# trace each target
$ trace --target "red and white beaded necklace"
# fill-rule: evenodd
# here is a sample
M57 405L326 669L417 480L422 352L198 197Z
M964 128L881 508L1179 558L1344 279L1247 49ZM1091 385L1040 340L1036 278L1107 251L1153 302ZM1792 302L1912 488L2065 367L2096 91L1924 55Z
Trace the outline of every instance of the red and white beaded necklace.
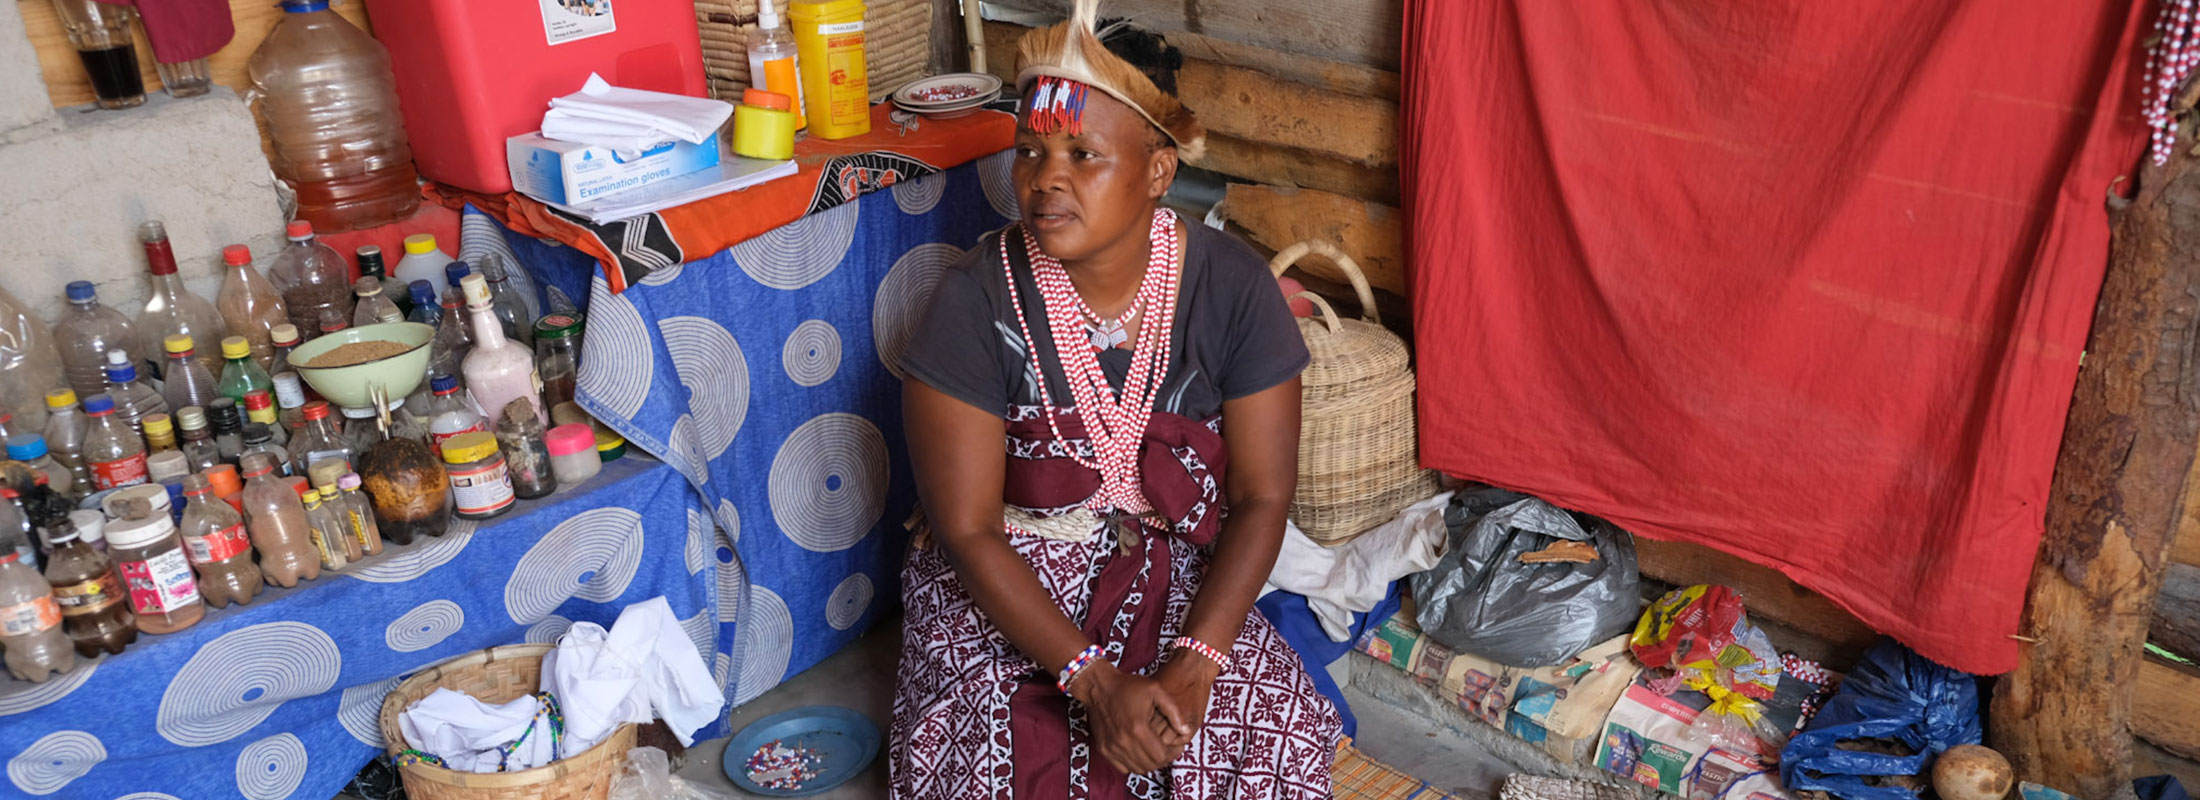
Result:
M1178 292L1181 263L1175 214L1165 209L1155 212L1150 233L1151 249L1147 269L1125 320L1142 309L1145 320L1122 391L1112 391L1093 346L1063 345L1063 333L1081 330L1086 316L1097 318L1075 289L1061 263L1043 251L1028 229L1020 229L1047 315L1054 350L1097 458L1090 461L1072 452L1074 461L1101 474L1103 486L1083 504L1091 511L1142 514L1151 509L1140 488L1138 454L1143 435L1167 371L1168 347ZM1046 375L1041 356L1026 317L1009 259L1008 237L1001 236L1001 262L1035 375ZM1051 431L1057 440L1064 439L1055 420L1055 407L1045 379L1040 379L1038 389Z
M2200 65L2200 29L2195 26L2195 0L2163 0L2155 17L2155 41L2149 45L2144 75L2142 116L2152 130L2150 148L2153 164L2165 164L2176 139L2176 123L2172 106L2178 91Z

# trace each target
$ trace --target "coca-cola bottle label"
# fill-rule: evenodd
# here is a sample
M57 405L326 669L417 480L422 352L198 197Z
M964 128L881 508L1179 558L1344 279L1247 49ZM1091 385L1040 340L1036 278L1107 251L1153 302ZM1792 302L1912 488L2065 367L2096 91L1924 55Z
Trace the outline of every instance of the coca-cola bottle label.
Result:
M251 548L249 534L245 526L240 524L202 536L184 538L183 543L189 552L191 563L207 564L225 561Z
M148 482L147 459L143 452L139 452L118 460L102 462L93 460L89 465L95 487L101 490L138 485Z
M112 572L108 572L82 582L54 587L53 594L64 616L80 616L100 612L122 601L118 577Z
M60 623L62 615L52 596L48 595L24 603L0 608L0 634L15 636L37 633L51 629Z
M182 549L178 548L159 553L146 560L121 562L118 568L127 585L132 606L137 613L153 615L166 614L199 602L200 598L188 561Z

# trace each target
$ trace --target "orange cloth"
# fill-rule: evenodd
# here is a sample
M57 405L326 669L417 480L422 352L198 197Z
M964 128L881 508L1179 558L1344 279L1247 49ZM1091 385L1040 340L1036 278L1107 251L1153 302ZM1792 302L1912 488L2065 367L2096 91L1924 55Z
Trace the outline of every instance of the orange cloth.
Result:
M597 225L515 192L489 196L431 182L423 190L431 201L456 209L470 203L520 234L549 238L588 253L599 262L613 291L618 293L654 269L703 258L814 212L826 210L896 183L945 170L1010 147L1014 140L1015 115L986 109L958 119L923 119L916 129L906 134L887 117L893 107L883 103L872 108L872 132L843 140L805 139L796 144L797 175L609 225Z

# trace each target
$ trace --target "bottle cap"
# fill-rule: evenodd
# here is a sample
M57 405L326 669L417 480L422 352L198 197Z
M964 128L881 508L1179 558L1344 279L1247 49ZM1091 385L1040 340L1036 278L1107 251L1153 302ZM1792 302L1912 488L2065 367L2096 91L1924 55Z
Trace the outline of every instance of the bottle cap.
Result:
M385 266L381 250L378 245L369 245L359 246L355 251L355 257L361 274L379 278L385 275Z
M793 108L791 101L787 95L780 93L751 88L744 91L741 104L778 111L789 111Z
M595 447L595 438L593 430L587 424L569 423L551 428L545 435L545 441L548 452L554 457L583 452L593 452Z
M205 478L216 495L226 497L242 491L242 481L236 466L228 464L219 464L200 473ZM253 455L267 456L270 454L258 453ZM249 454L246 459L250 459Z
M185 476L182 483L186 496L194 496L200 494L211 494L213 490L208 478L201 474L196 473Z
M416 305L430 305L436 303L435 291L431 283L425 280L416 280L407 285L412 302Z
M254 422L246 424L243 428L242 439L248 446L272 441L272 429L266 424Z
M313 228L310 222L303 220L295 220L288 223L286 227L286 237L293 242L309 239L313 237Z
M463 464L481 460L496 454L498 450L494 436L487 432L476 431L457 435L445 440L442 445L442 453L445 462L449 464Z
M470 265L464 261L454 261L444 267L447 283L450 287L456 288L461 286L461 280L466 276L472 273Z
M431 234L422 233L408 236L403 240L404 249L407 254L418 255L434 252L438 249L435 237Z
M274 408L274 401L269 391L264 389L254 389L246 393L243 405L249 411L265 410Z
M99 393L86 398L83 403L83 408L88 415L96 417L112 413L114 409L113 397L105 393Z
M375 277L368 275L363 275L354 285L354 294L358 297L364 298L382 294L382 289L379 280Z
M357 473L346 473L338 480L338 487L343 490L348 491L359 489L363 484L363 480Z
M8 458L17 461L29 461L44 456L48 453L48 447L42 435L35 433L24 433L8 438L5 445L5 451Z
M136 373L135 366L129 362L127 355L121 349L107 351L108 363L105 369L106 374L110 382L117 383L130 383L136 381Z
M110 539L114 538L116 526L122 524L133 501L142 501L162 519L170 519L168 512L172 505L170 497L164 486L149 484L140 484L114 491L101 500L101 508L113 522L109 523L106 532Z
M72 389L53 389L45 394L45 403L49 409L62 409L77 405L77 398Z
M252 259L249 247L242 244L232 244L223 248L222 254L225 265L236 266L249 265Z
M569 314L560 313L544 316L534 325L534 336L537 340L548 339L562 339L579 335L583 329L583 323L579 317Z
M335 486L340 478L349 471L348 465L342 459L325 459L312 465L309 471L312 484L316 487L324 489L328 487Z
M298 344L300 340L300 333L296 326L288 323L284 323L270 327L270 333L272 344L279 346L290 346Z
M626 440L620 435L606 428L595 433L597 450L601 453L620 449L625 446Z
M349 321L342 312L329 308L322 311L319 316L319 327L322 334L332 333L346 329L349 325Z
M173 438L174 424L172 418L166 413L156 413L142 417L140 421L144 432L148 438L161 437Z
M464 293L469 306L478 307L490 306L491 300L486 279L479 275L467 275L461 279L460 285Z
M187 456L175 449L151 454L147 458L148 479L155 483L165 483L171 480L183 478L190 475L191 465Z
M192 355L194 350L194 342L191 336L187 334L172 334L163 339L164 350L171 355Z
M217 432L234 432L240 430L243 424L241 409L233 398L223 396L210 401L206 409L212 428Z
M204 409L198 406L187 406L175 412L174 417L176 425L185 431L199 430L206 427L206 417Z
M458 382L456 376L445 374L438 374L432 378L430 384L432 393L439 396L455 393L458 388Z
M175 523L167 513L155 513L139 519L120 519L109 522L103 532L110 548L125 549L143 547L173 533ZM165 489L161 490L162 499L166 500Z
M330 405L325 401L317 400L304 405L303 410L304 418L309 421L315 421L327 419L330 415Z
M67 284L65 290L66 298L72 302L84 302L96 300L96 288L90 281L74 281Z
M106 517L102 511L95 509L80 509L68 513L67 518L79 535L81 540L87 543L104 546Z
M771 30L779 27L779 17L776 7L776 0L762 0L758 4L758 21L760 30Z
M312 489L306 478L300 477L290 479L292 488L298 495L303 500L310 506L318 500L317 492Z
M243 336L231 336L221 340L222 353L225 359L240 359L250 357L251 353L250 343Z
M48 544L56 546L64 545L79 540L80 534L72 522L62 518L48 526L46 532L46 540Z
M300 378L296 373L286 372L273 376L277 399L282 408L295 408L303 406L306 402Z
M262 452L245 454L241 459L242 477L246 479L255 478L272 473L275 466L275 460L272 454ZM212 475L211 479L216 483L218 489L221 482L219 475ZM208 470L211 475L216 470Z

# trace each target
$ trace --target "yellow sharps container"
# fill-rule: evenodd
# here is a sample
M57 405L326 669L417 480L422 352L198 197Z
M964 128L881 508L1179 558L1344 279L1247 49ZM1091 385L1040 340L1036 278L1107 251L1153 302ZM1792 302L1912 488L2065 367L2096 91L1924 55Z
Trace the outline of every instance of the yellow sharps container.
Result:
M829 139L839 139L862 135L870 130L869 93L865 55L864 4L861 0L794 0L788 14L798 48L804 105L811 135Z

